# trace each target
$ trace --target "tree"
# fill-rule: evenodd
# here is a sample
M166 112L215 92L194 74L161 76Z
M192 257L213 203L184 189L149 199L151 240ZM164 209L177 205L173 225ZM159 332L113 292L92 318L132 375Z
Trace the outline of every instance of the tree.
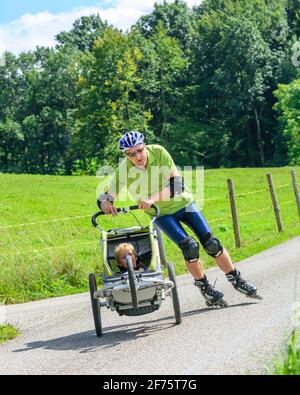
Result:
M15 110L18 106L19 100L20 99L19 92L20 87L18 83L18 58L14 55L8 52L6 52L3 57L3 65L0 64L0 120L3 120L7 117L13 117Z
M286 13L287 11L287 19L291 34L291 36L294 36L300 39L300 0L287 0Z
M200 20L200 33L198 45L196 52L197 56L195 68L200 69L199 82L201 89L207 92L204 100L209 116L213 118L227 119L227 123L234 132L231 140L233 155L242 161L245 150L242 145L248 145L248 155L254 158L254 150L253 141L256 141L256 145L259 150L260 160L260 165L264 166L265 160L261 123L262 109L265 101L264 96L268 86L268 81L271 76L272 69L271 64L271 53L258 30L250 21L245 18L238 19L219 14L213 13ZM256 130L256 139L253 139L253 129Z
M138 30L145 38L149 39L157 33L159 25L163 24L166 30L166 34L171 37L177 39L183 51L188 51L193 40L193 32L195 20L191 11L185 1L176 0L172 3L169 3L165 0L162 4L154 3L154 9L151 14L141 17L132 30Z
M172 138L168 148L173 157L176 158L176 164L180 166L198 166L204 163L207 168L229 167L233 164L229 161L231 148L230 145L230 131L226 130L226 126L222 120L211 120L210 122L206 123L184 116L179 115L172 127ZM219 144L215 143L220 140Z
M147 132L151 114L136 100L137 94L137 87L140 81L137 64L141 59L142 55L139 49L132 44L130 35L125 35L113 29L108 29L102 38L96 41L92 51L82 57L82 73L79 81L78 94L80 104L76 116L75 131L73 135L73 142L83 162L83 169L87 171L87 161L97 157L99 163L104 162L111 164L115 163L118 157L118 153L115 148L118 140L124 130L138 129Z
M77 79L76 61L77 55L76 50L66 48L62 50L43 48L38 48L34 53L33 63L30 68L26 64L26 55L22 54L19 61L20 67L20 76L23 82L23 87L21 103L18 115L24 129L24 166L28 171L49 174L68 168L68 160L67 151L70 139L69 113L75 106L75 83Z
M166 144L179 164L204 164L210 167L233 166L285 165L287 150L291 162L297 155L297 117L295 99L288 100L289 95L281 86L290 86L297 74L297 68L293 66L291 49L299 33L299 0L204 0L199 7L189 9L184 1L177 0L172 3L165 1L161 4L156 4L152 13L140 19L128 34L110 26L97 15L78 19L71 30L57 34L57 48L39 48L16 56L6 52L0 68L0 171L30 172L48 174L71 174L73 170L94 173L99 165L116 163L118 155L117 141L124 130L139 129L147 134L147 141ZM272 94L279 84L277 113L273 107L277 98ZM276 127L279 110L280 128Z
M7 119L0 121L0 170L5 172L12 171L16 171L16 163L20 160L19 156L21 151L20 147L22 143L23 139L23 135L21 130L21 126L16 122L10 119Z
M21 85L19 75L19 67L18 58L13 54L6 52L3 57L4 61L2 65L0 65L0 171L9 171L20 172L19 163L22 158L22 146L24 138L18 118L17 114L20 107L21 95Z
M102 37L109 26L107 22L103 22L99 15L92 15L90 16L84 16L76 20L73 25L73 28L68 32L65 31L60 33L56 36L59 46L64 45L75 47L81 51L85 52L91 50L96 40Z
M287 85L280 84L274 94L278 101L274 107L275 110L280 114L279 119L280 128L283 138L287 139L288 155L289 165L300 165L300 79L296 79L291 83Z
M272 93L279 82L289 82L293 76L293 72L290 60L285 9L285 0L279 2L260 0L249 2L242 0L206 0L196 12L201 16L198 23L198 38L194 41L192 69L191 75L195 76L196 93L194 103L198 103L198 116L204 120L215 119L224 120L228 130L232 131L231 135L232 157L233 162L242 165L262 165L273 160L275 147L274 142L276 119L273 111L274 99Z
M139 101L147 108L149 108L153 116L153 120L151 124L156 136L156 140L170 141L170 136L172 125L175 121L179 106L178 103L185 90L180 88L182 79L183 71L187 69L188 62L181 48L178 40L169 36L163 23L160 21L153 35L150 39L145 39L136 32L134 34L134 39L140 49L143 56L139 62L140 88L138 92Z
M241 18L242 17L252 22L260 32L263 38L270 46L272 50L285 45L288 34L288 27L286 13L287 2L292 0L254 0L250 1L244 0L205 0L193 11L201 18L206 15L214 14L215 16L225 14L229 17Z

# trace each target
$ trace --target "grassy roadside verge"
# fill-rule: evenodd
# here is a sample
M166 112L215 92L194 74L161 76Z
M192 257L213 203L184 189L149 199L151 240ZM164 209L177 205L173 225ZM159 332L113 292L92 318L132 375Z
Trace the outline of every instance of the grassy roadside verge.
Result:
M88 287L88 273L98 271L100 261L98 232L91 226L90 217L97 209L95 205L96 190L99 180L95 177L64 177L29 175L12 175L0 174L0 233L0 303L19 303L87 291ZM274 168L272 169L231 169L209 170L205 171L205 198L202 210L213 231L229 251L235 262L239 261L292 238L300 234L300 225L291 182L290 168ZM242 244L240 249L235 248L234 238L227 187L227 178L232 178L234 182L240 221ZM278 233L267 186L266 172L272 172L281 212L284 229L283 233ZM181 251L165 236L165 244L169 260L174 262L177 274L185 274L186 270ZM114 219L107 217L100 220L106 229L117 227L127 227L137 224L131 214ZM215 263L201 250L201 258L206 269ZM135 214L144 224L150 220L143 212ZM300 184L300 167L296 168L298 184ZM51 219L60 220L47 222Z
M282 361L275 363L275 367L272 373L274 375L300 375L300 333L295 331L292 334L288 343L286 353Z
M11 324L7 324L5 325L0 325L0 344L4 343L15 338L19 335L19 331L10 325Z

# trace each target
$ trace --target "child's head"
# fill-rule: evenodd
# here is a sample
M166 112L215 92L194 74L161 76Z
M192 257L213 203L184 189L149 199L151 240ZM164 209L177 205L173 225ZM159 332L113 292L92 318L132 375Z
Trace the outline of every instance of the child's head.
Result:
M119 266L123 268L127 268L126 255L130 255L132 259L133 268L137 268L137 254L135 250L133 245L129 243L123 243L119 245L118 245L115 250L115 258L118 265Z

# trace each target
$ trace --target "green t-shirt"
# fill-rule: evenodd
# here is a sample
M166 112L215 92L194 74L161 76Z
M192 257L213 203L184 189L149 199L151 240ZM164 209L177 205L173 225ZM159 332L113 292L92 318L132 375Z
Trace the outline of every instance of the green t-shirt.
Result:
M109 189L117 194L117 201L123 201L133 200L135 201L146 200L155 194L163 190L169 184L170 173L177 169L171 156L165 148L159 145L146 145L148 159L147 162L147 167L144 171L133 165L131 161L126 158L120 163L115 175L115 177ZM173 214L179 210L185 207L193 202L193 196L189 191L185 190L182 194L176 196L165 201L157 201L156 203L160 210L161 215ZM147 214L153 215L153 210L146 210Z

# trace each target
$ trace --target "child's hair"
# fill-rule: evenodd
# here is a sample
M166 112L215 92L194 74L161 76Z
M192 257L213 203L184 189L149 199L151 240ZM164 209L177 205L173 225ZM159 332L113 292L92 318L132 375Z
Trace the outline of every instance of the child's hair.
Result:
M130 247L134 255L137 257L137 254L135 250L133 245L129 243L122 243L118 245L115 250L115 258L117 263L119 263L121 261L120 256L121 258L122 250L126 247Z

